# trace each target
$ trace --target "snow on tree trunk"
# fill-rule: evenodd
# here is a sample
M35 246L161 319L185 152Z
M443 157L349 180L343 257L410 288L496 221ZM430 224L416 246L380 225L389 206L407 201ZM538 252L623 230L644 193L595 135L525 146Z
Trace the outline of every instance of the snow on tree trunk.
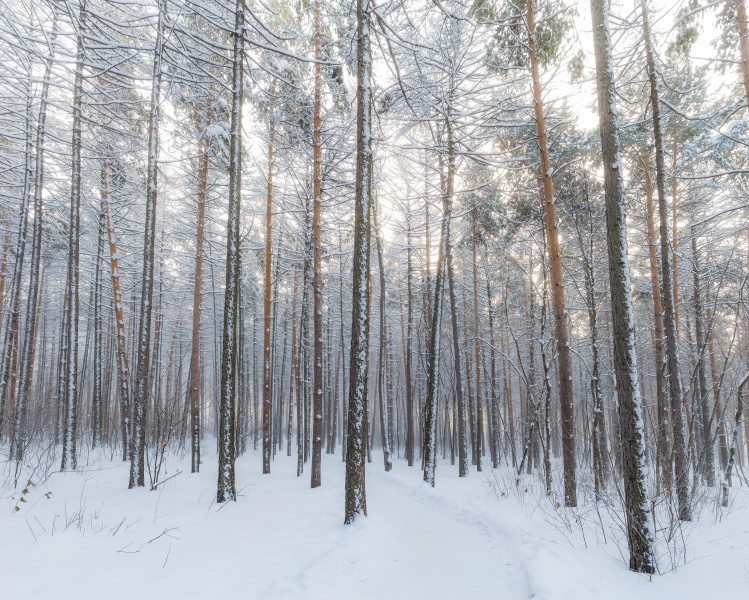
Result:
M153 292L155 244L156 238L156 211L158 184L159 119L160 109L160 91L162 75L162 59L167 0L159 0L157 22L156 42L153 61L148 142L148 150L146 204L144 235L143 268L141 283L141 294L136 356L135 387L133 397L133 415L130 449L131 465L129 487L144 487L146 409L149 403L150 381L152 308Z
M598 107L604 174L607 235L613 332L614 358L619 404L619 423L621 440L626 526L630 557L629 566L632 571L652 573L656 570L653 543L654 530L647 490L647 472L645 464L645 441L634 334L634 313L631 296L631 288L624 207L624 187L620 150L619 128L615 98L614 77L608 14L609 5L607 0L591 0L597 81Z
M237 354L237 324L240 277L240 209L242 157L242 123L244 46L245 26L245 0L237 0L235 10L235 23L233 36L232 88L230 148L229 161L229 197L227 235L226 281L224 300L223 331L222 339L218 434L218 470L217 503L236 499L235 472L235 421Z
M321 463L323 428L323 323L321 209L322 181L321 164L322 160L321 107L322 78L320 61L314 63L313 136L313 213L312 224L313 246L313 378L312 386L313 400L311 487L315 488L321 486ZM322 59L320 35L320 0L314 0L314 41L316 62Z
M370 222L372 133L371 128L371 63L369 6L367 0L357 0L357 129L353 274L352 318L348 411L348 425L345 485L345 524L353 523L358 516L366 516L365 464L367 449L367 415L368 367L370 312Z
M660 103L654 52L647 8L644 0L641 1L648 75L650 90L650 101L653 113L653 124L656 158L656 187L659 207L661 252L664 310L664 327L666 335L666 354L672 417L675 478L679 516L679 520L691 520L691 509L689 501L688 461L684 425L682 392L673 284L673 269L672 254L665 187L665 155L661 127Z
M73 117L71 151L72 155L70 205L68 244L68 302L66 306L65 355L65 373L63 395L63 442L61 470L77 469L78 374L79 271L80 217L81 189L81 158L83 74L85 58L84 35L86 24L86 0L80 4L76 35L77 45L75 79L73 95Z

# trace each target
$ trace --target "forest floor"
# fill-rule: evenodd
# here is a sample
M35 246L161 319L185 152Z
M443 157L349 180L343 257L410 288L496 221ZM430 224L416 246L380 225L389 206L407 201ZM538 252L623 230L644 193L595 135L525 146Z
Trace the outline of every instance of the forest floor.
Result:
M672 542L659 545L659 567L678 561L681 566L651 578L627 571L616 514L591 508L559 509L540 493L540 482L531 479L516 489L509 470L474 472L463 480L449 463L439 463L434 490L421 481L421 471L397 460L391 473L384 473L379 452L367 469L368 517L351 526L343 526L343 465L338 457L324 456L321 489L309 489L309 471L297 479L295 457L277 456L270 476L260 474L260 455L250 452L237 461L237 503L215 504L216 472L215 457L206 456L200 474L189 474L189 460L169 459L161 481L182 471L155 490L127 490L128 465L104 456L82 458L79 472L55 473L36 485L0 488L0 599L9 600L48 598L72 599L231 598L266 599L436 599L652 600L730 597L749 589L749 495L745 486L732 489L732 507L723 515L708 497L699 521L676 530Z

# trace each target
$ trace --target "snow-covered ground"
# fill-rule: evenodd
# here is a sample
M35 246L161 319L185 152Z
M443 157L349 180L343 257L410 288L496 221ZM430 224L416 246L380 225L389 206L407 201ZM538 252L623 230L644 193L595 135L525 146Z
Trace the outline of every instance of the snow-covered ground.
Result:
M628 572L611 527L604 536L593 507L571 511L556 509L533 490L517 492L507 471L476 473L459 480L456 468L440 463L435 490L422 483L420 470L397 460L391 473L384 472L379 461L367 466L368 517L352 526L343 526L343 465L338 457L324 456L322 489L310 490L308 473L297 479L295 458L277 457L270 476L260 474L260 456L251 453L237 461L238 502L215 505L216 470L213 458L206 459L199 475L189 475L189 464L170 459L168 476L184 471L152 491L126 489L128 465L98 459L76 473L53 474L45 483L30 487L20 503L20 490L3 489L0 516L0 598L11 600L53 598L68 599L262 598L295 599L465 599L650 600L735 597L749 590L749 498L744 487L732 490L733 507L726 515L706 508L699 522L684 528L670 546L660 548L661 562L668 563L668 552L686 552L686 565L651 578Z

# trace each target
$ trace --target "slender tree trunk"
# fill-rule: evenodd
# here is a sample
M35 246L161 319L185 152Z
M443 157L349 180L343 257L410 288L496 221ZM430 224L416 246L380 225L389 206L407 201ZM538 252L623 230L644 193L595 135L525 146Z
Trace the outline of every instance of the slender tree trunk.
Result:
M677 249L678 245L677 193L678 188L676 175L677 161L678 141L675 137L673 144L671 181L671 197L672 201L671 206L672 248L673 270L674 315L677 339L679 335L680 327L679 296L678 255Z
M414 434L414 401L412 379L412 345L411 340L413 333L413 298L412 285L413 281L412 268L412 243L410 209L406 212L407 230L407 291L406 308L407 312L406 327L406 338L404 342L404 362L406 414L405 449L406 458L408 466L413 466L415 445Z
M743 408L743 389L749 381L749 372L742 377L739 383L737 393L737 409L731 433L731 440L729 450L729 458L725 469L721 486L722 490L721 507L728 507L728 490L731 485L731 479L738 443L738 434L742 418Z
M644 33L650 91L650 100L653 113L653 124L656 155L656 186L659 207L661 252L664 310L664 327L666 335L666 352L672 415L675 469L679 516L679 520L691 520L691 509L689 505L689 488L687 455L683 416L682 395L675 316L675 304L672 279L673 267L665 189L665 157L661 128L660 105L654 54L647 9L645 0L641 0Z
M291 456L292 438L293 418L295 409L299 400L298 391L299 364L297 342L297 302L298 280L298 271L295 270L294 275L292 297L292 311L291 318L292 322L291 341L291 356L290 373L289 396L290 397L287 430L287 456Z
M372 147L371 130L371 65L369 4L364 0L357 0L357 139L355 195L355 225L353 271L352 323L350 362L350 386L348 404L348 426L345 489L345 524L351 524L361 515L366 516L365 465L367 446L367 416L370 292L370 220Z
M119 262L111 212L111 159L107 157L102 161L101 178L101 198L102 208L104 212L109 250L113 296L116 344L115 349L120 398L120 414L122 442L123 462L130 457L130 414L131 410L130 401L130 375L128 362L127 339L123 309L123 299L119 268Z
M630 570L652 574L655 570L653 543L654 531L647 490L645 459L644 427L634 337L634 312L631 299L622 168L609 25L609 5L607 0L591 0L597 79L598 109L604 171L606 217L613 332L614 361L618 390L620 439L621 439L626 525L630 556Z
M237 347L237 319L240 279L240 224L242 124L245 18L245 0L237 0L235 7L235 22L233 35L232 92L229 169L229 196L227 236L226 280L224 304L220 389L218 480L217 491L217 502L221 503L227 500L236 500L235 471L235 426Z
M552 175L552 168L549 154L539 70L539 60L537 54L534 8L534 0L527 2L527 25L529 34L528 45L533 83L534 110L540 155L544 202L544 222L548 246L550 276L552 287L552 300L555 322L559 376L558 380L562 423L562 435L565 506L572 507L576 506L575 422L574 416L571 362L560 249Z
M65 382L63 394L63 443L61 471L77 468L78 375L78 329L79 307L79 258L80 224L81 178L81 158L83 74L85 58L84 35L86 24L86 1L81 2L78 22L76 66L73 100L73 118L71 152L72 154L70 215L68 241L68 279L69 293L66 322L66 343Z
M695 340L697 351L697 366L699 401L698 405L700 409L703 446L701 453L700 460L705 481L708 486L715 486L715 465L713 437L710 429L711 416L708 398L705 363L705 357L706 343L703 326L704 315L701 292L701 279L699 269L699 259L697 245L697 233L696 228L692 227L692 238L691 242L693 258L693 285L695 332Z
M721 384L722 378L719 374L717 364L714 345L713 328L714 326L711 306L710 285L708 284L705 289L706 293L706 323L708 324L707 337L707 346L709 354L712 388L714 404L713 414L715 415L716 429L719 449L720 463L721 470L725 470L728 462L728 440L725 425L725 410L721 398Z
M588 316L592 359L591 394L593 402L592 441L593 466L594 474L594 491L596 500L600 500L602 491L606 486L608 475L608 454L606 450L606 434L603 398L601 387L601 370L598 340L598 315L595 291L595 279L593 254L594 248L594 223L589 201L587 186L585 191L589 220L587 255L583 254L584 264L584 277L586 289L586 301L588 308ZM585 246L581 239L581 249Z
M423 447L424 481L434 488L437 453L437 426L440 358L441 354L441 329L442 321L446 247L449 234L451 212L447 194L443 192L443 211L434 287L431 323L429 329L429 344L427 352L427 385L425 393L423 436Z
M642 159L646 191L647 233L650 271L655 323L654 338L656 381L657 418L658 426L656 445L657 455L664 487L669 491L672 486L672 475L673 463L671 454L670 423L670 411L666 389L666 367L664 343L665 338L661 289L659 277L653 196L653 188L648 157Z
M320 26L320 0L315 0L314 5L315 56L314 73L313 128L313 219L312 223L313 241L313 414L311 487L315 488L321 486L321 464L323 421L323 323L321 209L321 153L322 149L321 128L321 66L319 61L321 57Z
M457 410L457 431L459 470L459 476L464 477L468 475L467 419L460 359L461 359L459 333L459 327L457 313L457 300L449 223L444 230L446 234L444 243L446 270L450 303L450 312L452 328L455 387ZM454 190L455 164L456 160L452 127L449 114L445 121L445 126L447 137L447 173L443 198L444 210L447 220L451 219Z
M10 241L10 232L6 230L3 237L3 243L2 258L0 261L0 320L4 314L5 286L7 274L7 263Z
M386 311L386 281L382 243L377 214L377 207L372 203L371 208L375 233L375 240L379 274L379 320L380 329L379 333L378 384L378 395L380 416L381 436L383 451L384 468L386 472L392 469L391 453L392 443L389 433L389 414L384 400L387 372L387 358L386 354L387 334Z
M469 341L469 328L468 321L469 305L466 295L466 291L467 285L461 285L461 305L462 321L464 336L463 343L461 347L465 365L465 385L464 402L466 402L466 436L467 442L470 442L471 458L471 465L477 465L477 453L476 422L475 397L473 393L472 382L472 354Z
M102 370L105 366L103 362L103 320L102 315L103 293L103 259L106 230L104 211L100 205L99 226L96 261L95 262L95 269L93 310L94 340L93 367L92 429L92 448L94 449L101 443L103 408L103 379Z
M162 75L162 59L167 0L159 0L156 44L153 63L148 145L147 190L144 241L144 257L141 287L141 296L137 344L135 388L133 398L133 414L131 452L130 488L144 486L145 440L147 417L147 408L149 404L151 348L151 331L153 308L153 291L156 226L156 209L158 194L158 167L160 92Z
M498 381L496 349L495 343L494 324L494 316L492 302L492 293L490 280L488 274L488 262L485 253L483 262L485 275L486 292L488 313L489 337L490 368L491 372L490 377L490 413L491 431L490 435L491 445L492 468L498 468L500 459L500 417L499 394L500 382Z
M297 384L297 434L298 454L297 477L303 473L303 466L308 456L309 414L308 350L309 312L309 279L310 265L309 254L311 237L309 233L310 226L309 211L309 201L307 199L305 209L305 222L304 257L302 280L302 296L300 310L299 340Z
M263 474L269 474L271 470L271 464L272 442L271 438L272 416L273 365L272 360L272 256L272 223L274 150L275 122L272 113L269 119L269 139L267 151L268 160L265 229L264 287L263 356L263 409L262 418L263 428L262 451L262 464Z
M472 212L472 254L473 288L474 328L475 369L476 417L476 445L477 471L482 471L482 448L484 441L484 431L483 426L484 418L482 389L481 386L481 351L478 291L477 248L477 217L475 206Z
M189 388L191 454L191 473L198 473L200 468L201 412L200 342L203 269L203 248L205 233L205 213L207 194L209 161L210 139L205 133L205 129L210 123L212 116L210 108L203 117L196 109L194 116L195 125L199 136L197 164L197 194L196 203L197 215L193 299L193 310L192 319Z

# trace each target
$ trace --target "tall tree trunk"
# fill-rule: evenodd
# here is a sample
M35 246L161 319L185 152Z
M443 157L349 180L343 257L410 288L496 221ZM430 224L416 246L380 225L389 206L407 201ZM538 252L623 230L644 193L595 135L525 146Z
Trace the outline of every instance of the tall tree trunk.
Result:
M143 265L137 345L135 386L133 398L133 413L131 450L130 488L144 486L145 434L150 387L151 333L153 301L154 262L156 235L156 209L158 193L158 166L160 93L162 74L162 59L167 0L159 0L156 43L153 64L148 145L147 190L144 240Z
M528 45L533 87L534 110L538 143L540 154L544 201L543 210L548 249L556 339L558 352L557 356L559 375L558 379L562 424L563 466L565 506L572 507L577 505L576 492L575 432L571 362L560 249L552 176L552 168L549 154L537 52L534 7L534 0L530 0L527 4Z
M299 364L297 342L297 303L298 281L298 271L295 270L294 275L292 295L292 308L291 319L292 323L291 340L291 361L290 365L289 404L289 409L287 427L287 456L291 456L292 438L292 434L294 411L299 400L298 390Z
M656 186L659 207L661 254L664 308L664 327L666 335L666 354L668 370L673 430L675 470L679 520L691 520L691 509L689 505L689 492L688 467L683 415L682 394L675 316L675 306L672 275L673 271L672 254L665 189L665 155L661 127L660 104L654 53L647 8L645 0L641 0L647 65L650 88L650 101L653 113L653 125L656 155Z
M83 74L85 57L84 40L84 32L86 25L86 1L83 0L80 5L77 34L76 67L73 100L73 117L71 151L71 190L68 247L68 278L69 294L67 307L65 339L66 343L65 380L63 395L63 444L61 466L62 472L69 468L75 470L77 466L78 373L78 329L79 307L79 258L80 224L81 178L81 157Z
M634 337L634 312L631 298L623 180L609 25L609 5L607 0L591 0L597 80L598 110L604 169L605 197L610 288L612 312L614 359L619 401L619 424L622 454L626 524L630 558L630 570L652 574L655 570L653 543L654 530L647 491L645 459L644 427Z
M454 372L457 409L457 431L459 470L459 476L464 477L468 475L467 419L460 360L461 358L457 309L457 300L450 233L450 226L449 222L444 230L446 234L444 243L446 270L450 303L450 312L452 328ZM445 121L445 126L447 138L447 171L443 199L444 213L443 218L451 220L456 162L452 125L449 114ZM439 360L439 354L435 357Z
M709 354L712 388L714 404L713 414L715 415L716 429L719 449L720 463L721 470L725 470L728 462L728 442L725 425L725 411L721 399L721 386L722 378L718 371L714 343L713 329L714 327L711 305L710 286L709 284L705 287L706 293L706 323L708 324L707 337L707 346Z
M361 515L366 516L365 465L367 446L367 412L370 293L370 214L372 166L371 127L371 65L369 4L364 0L357 0L357 130L353 275L352 320L350 364L350 384L348 404L348 425L345 488L345 524L351 524Z
M311 487L315 488L321 486L321 464L323 425L323 325L322 264L321 215L321 153L322 149L321 130L321 79L320 0L315 0L314 5L315 54L314 75L313 124L313 219L312 223L313 241L313 414Z
M650 172L649 158L645 156L642 160L646 192L647 232L649 259L655 327L654 338L656 381L657 416L658 428L656 444L658 461L665 488L670 491L672 484L672 475L673 463L671 454L670 413L666 389L666 367L664 343L665 339L662 298L658 267L657 246L655 227L652 178Z
M384 468L386 472L392 469L391 453L392 443L389 426L390 422L388 410L384 400L387 372L387 347L386 298L386 282L382 242L377 213L378 211L373 200L371 207L375 237L376 251L379 269L379 320L380 329L379 333L378 384L378 395L380 418L381 436L383 451Z
M224 305L220 387L219 442L217 502L221 503L227 500L236 500L235 471L235 426L237 347L237 319L240 279L240 209L242 156L242 121L245 20L245 0L237 0L235 7L235 24L233 34L232 91L229 167L229 196L227 236L226 280Z
M131 410L130 399L130 376L128 360L127 339L123 308L123 297L119 269L119 262L111 212L111 172L112 166L110 157L105 157L102 163L100 188L102 208L104 212L110 260L111 280L112 284L116 341L115 350L120 398L120 421L122 440L122 458L125 462L130 456L130 442L131 438L130 425Z
M714 443L710 429L711 416L708 398L705 363L706 342L703 327L704 317L701 290L701 279L699 269L699 260L697 244L697 231L693 225L691 242L693 259L693 285L695 332L695 339L697 354L697 367L699 400L698 405L700 410L703 447L700 454L700 462L705 481L708 486L715 486L715 474Z
M263 353L263 381L262 422L263 426L262 447L262 466L263 474L269 474L271 469L272 439L271 441L272 413L273 368L272 357L272 304L271 300L272 288L272 223L274 148L275 126L273 114L269 118L269 139L267 151L268 160L265 226L264 288Z
M585 191L589 221L587 255L583 252L584 268L584 276L586 291L586 301L588 308L588 316L592 359L591 394L593 402L592 445L594 480L594 491L596 500L600 499L608 477L608 454L606 450L606 434L603 398L601 387L601 369L598 340L598 319L597 304L595 292L594 252L594 240L595 226L590 206L587 185ZM585 248L581 239L580 248Z
M673 144L671 181L671 197L672 201L671 206L672 248L673 272L674 315L677 339L679 335L680 327L679 295L678 256L678 230L677 207L677 191L678 187L676 174L677 162L678 141L675 137Z
M95 263L95 271L93 303L94 346L93 359L93 386L92 409L92 448L94 449L101 443L103 410L103 377L102 370L105 366L103 362L103 319L102 315L103 293L103 259L106 228L104 212L100 206L97 252Z
M404 342L404 362L406 414L405 449L406 458L408 466L413 466L415 444L414 433L414 420L415 416L412 377L412 344L411 340L413 332L413 299L412 284L413 280L412 269L412 243L410 209L410 203L406 214L407 238L407 289L406 308L407 312L406 335Z
M190 411L191 465L191 473L199 472L201 448L200 449L201 433L200 421L201 411L200 342L203 269L203 248L205 233L205 212L207 195L210 141L204 130L209 125L212 117L210 108L203 117L197 109L193 116L199 137L198 146L197 169L197 191L196 206L197 212L195 257L191 340L189 401Z
M721 507L728 507L728 489L731 485L731 477L737 449L739 427L742 419L743 407L743 390L745 386L749 381L749 372L742 377L739 383L737 393L737 408L733 426L731 432L731 440L729 450L729 458L723 476L723 480L721 486L722 490L721 501Z
M423 436L423 455L424 481L434 487L437 453L437 443L439 374L441 350L441 329L442 321L446 247L449 236L450 218L451 216L447 193L442 193L443 210L434 286L434 293L432 297L431 318L429 329L429 344L426 357L427 365L427 383L425 394Z
M492 468L498 468L500 459L500 408L499 404L500 388L500 383L498 380L496 351L494 329L494 315L492 303L492 296L491 285L488 273L488 261L485 254L483 262L484 268L488 314L489 336L490 370L490 413L491 433L490 431ZM507 426L511 425L507 422Z
M476 461L477 471L482 471L482 450L484 434L483 424L484 418L482 389L481 386L481 351L478 291L477 248L477 220L476 207L473 208L472 215L472 263L473 285L474 331L475 373L476 423Z
M311 238L310 231L309 197L305 203L304 257L302 279L302 296L300 310L299 340L297 384L297 432L298 455L297 476L302 474L304 464L308 457L309 421L309 387L308 374L309 356L308 352L309 322L309 293L310 251Z

